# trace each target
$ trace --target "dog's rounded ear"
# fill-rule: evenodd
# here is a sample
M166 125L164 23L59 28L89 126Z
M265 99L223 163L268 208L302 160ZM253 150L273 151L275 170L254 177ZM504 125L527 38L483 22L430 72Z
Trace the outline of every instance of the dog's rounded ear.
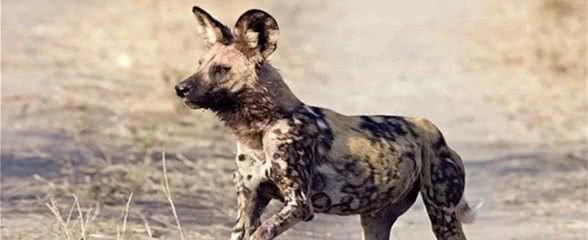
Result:
M251 9L242 14L237 21L235 26L234 31L239 49L247 56L257 58L262 61L271 55L275 50L277 46L277 41L279 34L279 28L276 20L269 14L261 10L255 9Z
M197 22L197 29L200 35L202 35L204 39L207 46L211 46L217 42L227 45L231 43L233 39L230 29L215 19L208 13L200 7L194 6L192 11L196 18Z

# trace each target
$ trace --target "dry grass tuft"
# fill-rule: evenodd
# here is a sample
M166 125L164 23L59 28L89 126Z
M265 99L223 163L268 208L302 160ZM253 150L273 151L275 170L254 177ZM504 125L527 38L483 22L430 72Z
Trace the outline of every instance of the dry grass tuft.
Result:
M65 236L66 240L78 239L87 240L88 238L88 231L87 231L90 219L95 219L97 211L93 211L91 208L87 210L85 214L84 214L80 205L78 197L76 195L72 195L74 199L67 216L67 218L63 218L57 205L56 201L53 200L46 204L46 205L57 220L59 229ZM74 211L74 208L77 209L78 217L74 222L70 221ZM94 213L94 215L90 214Z
M136 193L131 192L121 213L122 218L118 224L107 224L109 219L104 219L96 225L102 225L106 224L107 228L102 232L99 231L100 227L96 226L91 226L91 222L98 216L99 211L99 207L89 209L84 211L77 195L73 195L73 202L69 208L66 216L63 215L56 201L52 199L46 205L57 222L57 229L55 239L74 240L103 239L109 239L124 240L131 235L128 234L129 216L131 212L131 204ZM167 171L167 165L165 153L162 153L163 169L161 183L163 192L170 207L175 220L177 230L181 240L186 240L173 199ZM140 236L141 239L155 239L153 229L144 215L139 213L139 217L143 223L144 231L140 231L148 236ZM116 236L109 236L108 232L112 232L114 227ZM77 211L77 217L74 221L72 218Z

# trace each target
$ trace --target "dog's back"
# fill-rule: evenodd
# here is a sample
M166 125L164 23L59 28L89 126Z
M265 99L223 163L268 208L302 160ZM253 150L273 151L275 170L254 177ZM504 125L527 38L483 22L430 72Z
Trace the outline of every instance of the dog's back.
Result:
M312 200L316 211L321 212L344 215L370 212L397 201L406 194L413 184L418 180L421 167L421 145L410 124L404 118L387 116L345 116L329 110L313 107L306 107L304 111L310 113L311 120L305 120L307 125L315 125L320 134L316 137L329 139L319 140L318 151L314 164L314 170L312 182Z
M343 215L372 213L400 201L416 187L420 190L431 219L434 223L434 231L445 238L451 235L461 235L461 218L468 214L469 207L462 197L465 185L465 172L462 160L447 144L443 136L436 126L426 119L396 116L373 115L369 116L346 116L327 109L315 107L305 107L293 116L304 122L309 136L314 135L313 131L318 131L317 138L330 138L319 141L317 159L315 159L311 196L315 211ZM446 218L447 214L454 217Z

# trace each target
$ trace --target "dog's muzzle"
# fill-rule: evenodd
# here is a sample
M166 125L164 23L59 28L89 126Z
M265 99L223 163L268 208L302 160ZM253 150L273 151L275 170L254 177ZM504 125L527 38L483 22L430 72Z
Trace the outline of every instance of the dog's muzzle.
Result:
M181 82L175 86L176 95L181 98L183 98L187 97L192 90L192 89L188 84L184 82Z

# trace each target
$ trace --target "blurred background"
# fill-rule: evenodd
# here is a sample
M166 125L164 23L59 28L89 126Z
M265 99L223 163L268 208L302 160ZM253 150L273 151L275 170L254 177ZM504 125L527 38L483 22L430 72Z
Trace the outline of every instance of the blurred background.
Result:
M345 114L389 114L427 117L441 128L452 147L463 156L467 171L466 195L471 203L485 202L475 224L464 226L470 239L588 239L588 170L587 4L585 0L523 0L501 1L482 0L352 1L186 1L136 0L119 1L69 0L39 1L31 0L7 0L1 2L1 238L6 239L116 239L124 227L124 239L181 239L163 189L162 152L167 154L167 173L179 220L187 239L227 239L236 215L236 201L232 181L235 147L234 139L211 112L187 110L174 95L173 84L194 72L199 57L205 50L195 28L192 5L199 5L230 27L246 9L261 8L272 14L280 24L280 39L272 60L294 92L307 104L330 108ZM359 239L359 217L318 216L314 221L298 225L279 239ZM411 210L398 220L393 230L394 239L434 239L420 200ZM127 215L124 210L132 192ZM272 202L273 212L280 205Z

